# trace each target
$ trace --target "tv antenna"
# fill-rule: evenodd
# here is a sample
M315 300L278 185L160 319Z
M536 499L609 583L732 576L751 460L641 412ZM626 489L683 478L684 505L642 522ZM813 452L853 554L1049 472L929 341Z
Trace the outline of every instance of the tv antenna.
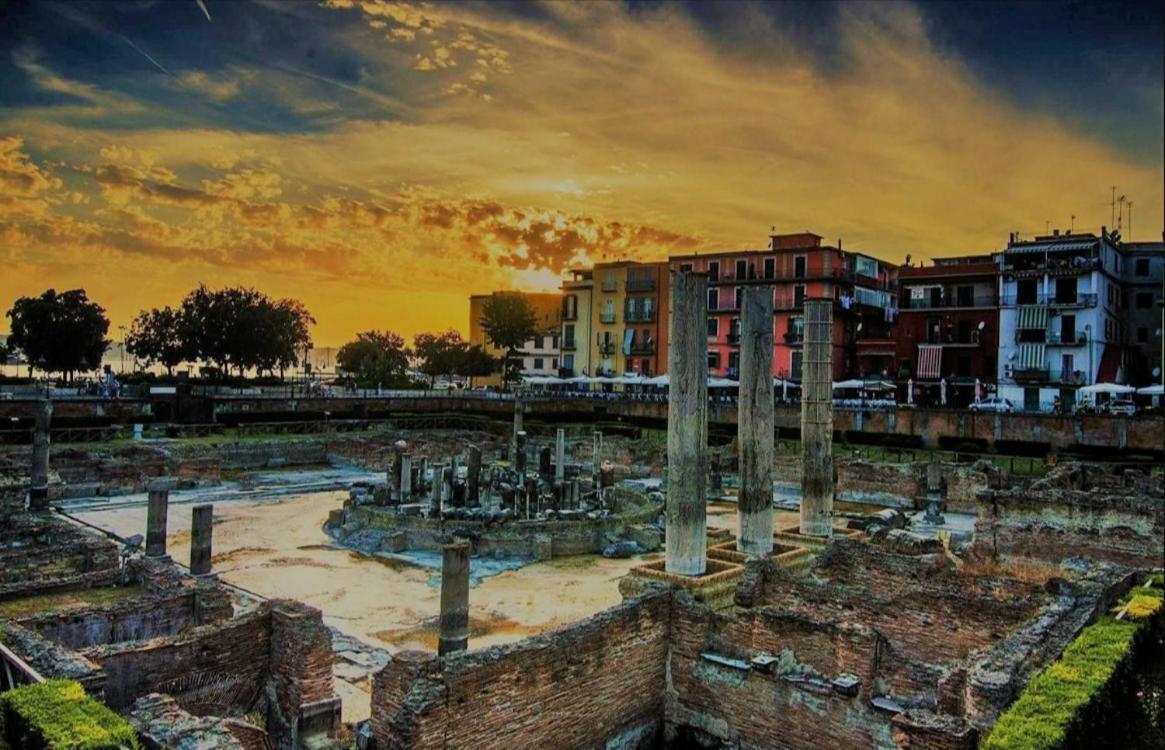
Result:
M1129 228L1128 237L1131 242L1132 230L1132 213L1133 203L1132 199L1127 201L1128 213Z
M1076 215L1075 214L1071 214L1070 227L1069 234L1070 234L1074 232L1074 221L1076 217Z
M1114 227L1116 224L1116 186L1110 186L1111 192L1110 211L1111 209L1110 227Z

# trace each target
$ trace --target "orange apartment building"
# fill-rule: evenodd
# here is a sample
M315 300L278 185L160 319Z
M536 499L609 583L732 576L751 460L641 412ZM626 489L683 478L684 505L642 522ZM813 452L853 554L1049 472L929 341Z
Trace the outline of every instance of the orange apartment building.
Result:
M877 374L893 365L895 351L892 328L896 313L893 294L896 266L866 255L822 245L822 237L813 233L771 234L768 248L670 257L671 270L691 270L708 274L708 365L710 375L738 378L740 329L739 308L741 289L746 285L765 284L774 286L774 334L773 373L779 377L800 381L803 338L803 303L806 298L826 298L835 300L833 368L835 381L861 374Z

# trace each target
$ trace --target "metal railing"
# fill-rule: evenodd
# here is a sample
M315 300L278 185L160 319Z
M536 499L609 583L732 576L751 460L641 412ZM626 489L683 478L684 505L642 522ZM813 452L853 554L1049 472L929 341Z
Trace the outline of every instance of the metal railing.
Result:
M991 308L998 306L997 296L993 294L985 295L974 295L971 299L945 296L936 300L928 296L923 299L915 299L908 296L904 289L900 302L900 310L922 310L956 308L978 308L982 307Z
M1052 307L1077 307L1096 306L1098 296L1094 293L1078 293L1074 295L1059 295L1055 293L1041 293L1022 298L1017 294L1004 294L1000 300L1000 306L1005 307L1036 305L1046 305Z
M612 312L610 313L604 312L600 314L600 322L604 324L612 324L616 322L616 314Z
M625 322L632 323L650 323L656 320L655 309L650 309L636 310L631 308L625 309Z

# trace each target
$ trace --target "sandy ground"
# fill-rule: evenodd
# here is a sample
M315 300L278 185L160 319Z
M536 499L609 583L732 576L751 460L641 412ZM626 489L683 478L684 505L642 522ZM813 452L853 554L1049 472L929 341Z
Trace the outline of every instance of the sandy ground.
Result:
M335 546L321 529L331 509L341 507L347 492L322 492L259 502L245 500L215 503L214 568L222 580L270 598L294 598L321 609L327 623L372 645L394 652L405 648L435 651L440 575L427 569L365 557ZM618 579L645 558L610 561L599 556L581 556L534 564L485 579L471 591L471 647L476 649L516 640L584 618L619 603ZM146 508L139 506L77 512L78 518L123 535L144 533ZM172 501L169 513L168 553L183 564L189 560L190 505ZM368 679L337 680L337 689L343 698L346 722L368 717Z

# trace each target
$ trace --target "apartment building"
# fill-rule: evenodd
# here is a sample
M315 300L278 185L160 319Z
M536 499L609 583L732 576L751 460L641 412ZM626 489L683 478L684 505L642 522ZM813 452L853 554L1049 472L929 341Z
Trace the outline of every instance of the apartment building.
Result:
M569 269L561 287L562 292L561 329L559 340L561 354L559 376L572 377L592 374L591 345L592 319L593 269Z
M526 376L558 374L561 355L559 333L561 328L562 296L557 293L538 293L518 292L530 305L536 316L536 327L539 333L525 343L519 355L522 359L521 375ZM469 344L481 344L492 356L499 357L504 353L490 344L481 325L481 321L486 301L495 295L510 292L493 292L492 294L470 295ZM501 372L486 378L475 379L479 384L496 386L501 383Z
M666 371L667 308L666 304L669 285L666 276L668 266L666 262L644 263L630 260L596 264L590 272L590 375L611 376L633 373L649 377ZM573 280L564 283L564 294L568 284L579 283Z
M1162 307L1165 302L1165 242L1123 242L1120 246L1124 256L1121 265L1121 276L1126 290L1122 298L1125 326L1125 360L1127 381L1129 385L1142 386L1162 382L1163 361L1162 356L1163 335L1165 328Z
M1118 382L1124 379L1122 348L1125 332L1125 292L1121 281L1123 256L1116 237L1103 228L1100 234L1058 232L1023 242L1012 235L1000 256L1000 331L998 369L999 394L1028 410L1048 410L1058 396L1064 404L1074 404L1078 387L1099 382Z
M774 286L774 336L773 371L777 376L800 380L804 334L803 303L806 298L827 298L835 301L833 368L835 380L859 373L859 339L878 344L864 347L863 363L875 373L893 365L895 350L889 345L895 312L892 292L896 266L869 256L823 245L821 235L806 232L770 235L768 248L706 254L671 257L671 269L696 271L708 274L708 365L711 375L738 378L740 321L739 316L741 288L751 284L765 284Z
M936 259L931 266L903 266L898 269L898 316L894 340L897 364L895 371L900 380L912 379L917 383L935 383L944 378L951 388L950 398L956 405L974 400L974 381L994 382L997 374L997 357L999 338L999 262L992 254Z

